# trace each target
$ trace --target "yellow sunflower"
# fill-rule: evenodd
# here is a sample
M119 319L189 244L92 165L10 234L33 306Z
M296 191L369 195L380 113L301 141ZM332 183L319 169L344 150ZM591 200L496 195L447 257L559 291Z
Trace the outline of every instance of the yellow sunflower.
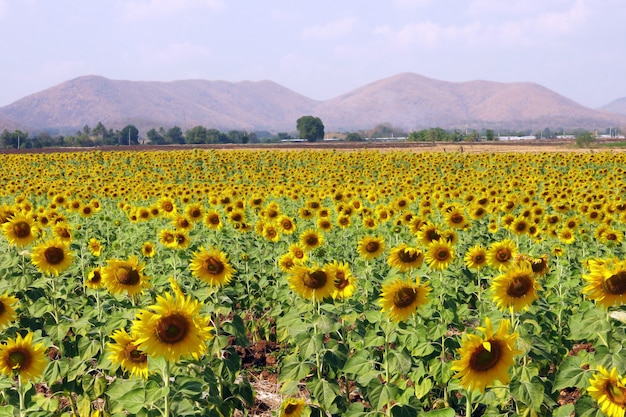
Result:
M452 246L449 242L443 239L439 239L432 242L428 245L425 257L427 263L430 268L442 270L446 269L452 262L455 256Z
M214 248L205 249L200 247L200 251L194 252L190 267L193 276L208 283L212 286L220 286L227 285L231 280L235 272L234 268L229 264L227 255L219 250Z
M287 278L290 288L297 294L306 299L317 301L321 301L325 298L330 297L333 293L335 289L334 284L334 278L327 270L327 268L320 268L316 266L311 267L302 265L296 265L289 274Z
M412 269L416 269L420 268L424 260L424 254L419 249L411 247L403 243L391 249L387 261L388 265L397 269L402 272Z
M508 372L510 368L514 363L514 356L522 352L514 347L518 336L516 332L510 333L510 320L501 320L498 330L494 332L490 319L485 318L485 327L477 327L483 333L484 337L472 334L466 334L458 351L460 359L453 362L452 370L456 372L455 377L460 379L461 386L469 390L477 389L482 392L497 380L506 385L510 379Z
M27 246L37 239L38 235L38 229L34 226L35 223L31 217L18 214L13 216L6 222L2 224L3 231L10 245L14 245L19 247L23 247Z
M589 381L590 385L586 390L590 395L598 404L603 413L608 417L624 417L626 409L626 378L618 376L617 368L612 368L610 372L602 366L598 366L598 370Z
M475 270L479 270L483 268L487 264L487 260L486 255L487 252L485 248L478 244L471 248L467 251L464 257L465 264L468 269Z
M148 356L137 348L137 341L123 329L115 331L111 336L112 342L106 343L110 350L108 358L112 363L122 367L124 371L135 377L140 377L146 379L148 376Z
M530 262L524 261L507 269L505 273L494 278L491 285L493 298L498 308L504 311L511 309L514 311L521 311L527 309L538 297L537 292L540 288L535 278Z
M410 278L404 279L396 278L382 285L381 295L378 302L381 307L382 311L387 313L393 322L401 322L406 320L420 308L428 303L428 296L432 289L426 281L424 284L416 283Z
M296 260L301 263L305 262L308 258L308 256L303 246L298 243L292 243L288 248L288 252L291 253Z
M280 215L282 216L279 216L276 222L281 233L286 234L290 234L294 233L297 228L295 223L294 220L289 217L285 215Z
M15 310L18 304L18 300L16 297L10 296L7 291L4 295L0 296L0 328L10 325L17 317L17 314Z
M85 285L89 288L94 289L98 289L103 287L102 276L102 270L100 267L96 267L89 272L85 281Z
M223 223L220 216L219 212L215 210L208 210L204 218L204 224L210 229L217 230L222 228L223 227Z
M583 288L582 292L590 299L595 301L604 307L608 308L614 305L622 305L626 303L626 260L620 260L616 258L609 259L591 259L586 262L589 270L589 274L583 275L583 279L587 281L587 285Z
M58 238L52 238L34 247L32 251L31 258L32 263L42 272L48 274L53 274L57 276L68 268L72 263L74 258L73 254L69 250L67 244L63 242Z
M385 248L385 243L382 237L366 236L359 240L357 249L360 256L367 260L371 260L376 258L384 252Z
M102 246L100 242L95 238L91 238L88 242L88 248L92 255L97 257L101 255L102 250Z
M33 336L33 332L28 332L24 338L21 334L18 334L16 339L9 338L6 343L0 345L0 373L12 377L18 374L23 381L34 381L41 376L47 364L47 358L45 352L46 348L40 343L34 344L32 340Z
M518 251L516 243L510 239L505 239L505 240L494 242L490 245L487 251L487 264L492 267L501 270L510 266Z
M287 398L281 406L280 417L303 417L305 412L305 400L301 398L299 399L291 398Z
M171 249L176 247L176 238L175 233L173 230L165 229L160 230L158 236L159 243L160 243L167 248Z
M356 279L353 275L348 264L344 262L339 262L335 260L332 263L325 265L325 267L333 281L334 288L331 296L335 299L345 299L352 296L356 288L355 283Z
M151 242L147 241L143 243L141 250L144 257L153 257L155 254L155 247L153 243Z
M150 278L144 275L143 271L145 267L145 263L139 263L137 256L130 256L127 260L111 259L107 261L107 266L102 269L102 280L103 284L111 294L122 294L126 293L130 296L134 296L139 294L149 287Z
M131 327L131 333L135 338L135 346L150 357L163 357L169 361L177 361L182 357L190 356L197 360L207 350L206 341L213 337L211 330L209 318L200 315L200 311L203 305L190 297L184 297L178 294L174 296L166 292L164 296L157 296L156 303L144 310L140 310Z
M303 232L300 236L300 242L306 250L311 250L318 247L322 244L324 240L323 236L314 230L310 229Z
M283 272L290 272L296 265L296 264L300 262L295 258L293 254L288 252L280 256L278 260L278 264L280 268Z

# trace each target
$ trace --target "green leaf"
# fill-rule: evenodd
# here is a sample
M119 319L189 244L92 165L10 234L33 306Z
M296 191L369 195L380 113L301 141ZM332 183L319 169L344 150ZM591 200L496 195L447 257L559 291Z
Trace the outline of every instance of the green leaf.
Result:
M320 380L314 380L310 382L307 386L311 391L315 400L320 404L326 409L330 410L337 398L343 396L340 388L336 381L330 381L323 379Z
M397 392L397 388L394 386L388 384L384 384L377 378L370 381L367 387L367 398L372 406L378 411L383 410L384 406L390 405L391 400L395 400Z
M575 409L574 404L567 404L556 408L553 412L552 417L570 417L574 412L575 414Z
M565 388L572 387L585 388L589 386L589 371L582 368L582 361L580 357L576 356L568 356L562 363L557 373L553 388L553 392L559 391Z
M343 370L345 373L357 375L373 370L373 362L369 357L369 353L366 349L358 351L352 356L347 359L343 367Z
M535 377L532 381L512 381L510 385L511 392L513 396L517 401L535 411L539 411L543 402L544 391L544 387L539 378Z
M416 384L415 387L415 396L419 399L421 399L427 396L430 392L434 384L431 378L424 378L421 382Z
M283 365L280 370L279 377L279 382L294 381L299 381L303 379L308 376L311 370L314 365L311 361L300 361L296 355L291 355L283 360Z
M412 361L410 356L406 352L405 350L400 351L396 350L389 350L388 355L388 365L393 373L397 375L407 373L411 368Z
M10 405L5 405L2 407L0 407L0 417L14 417L14 407Z

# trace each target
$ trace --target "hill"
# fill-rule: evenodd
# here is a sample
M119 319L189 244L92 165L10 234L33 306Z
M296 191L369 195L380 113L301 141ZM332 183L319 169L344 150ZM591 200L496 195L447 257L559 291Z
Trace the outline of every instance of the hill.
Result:
M626 97L622 97L622 98L617 99L604 106L600 108L600 110L614 113L624 115L626 115Z
M308 98L271 81L247 81L237 82L194 80L159 82L113 80L96 75L80 77L23 98L0 109L0 129L29 126L29 131L38 130L72 133L86 125L93 127L100 121L108 128L120 129L131 123L144 132L151 128L180 126L183 130L199 125L224 131L234 129L280 131L294 131L296 119L309 113L320 117L329 131L368 129L385 122L409 130L433 127L470 129L542 129L583 128L592 130L615 126L626 126L626 116L587 108L544 87L531 83L499 83L487 81L473 81L456 83L432 79L411 73L404 73L371 83L326 101L318 101Z

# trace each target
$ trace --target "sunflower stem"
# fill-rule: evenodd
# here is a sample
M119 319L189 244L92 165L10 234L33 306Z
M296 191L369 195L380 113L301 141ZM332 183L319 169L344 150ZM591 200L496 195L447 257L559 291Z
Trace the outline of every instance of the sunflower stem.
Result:
M472 403L469 390L466 393L466 417L471 417L472 413Z
M169 417L170 415L169 389L170 381L170 361L166 360L165 366L163 372L163 378L165 391L164 398L164 402L163 417Z
M17 386L19 401L19 415L20 417L24 417L26 415L24 414L25 408L25 394L21 376L18 372L17 384L19 385Z

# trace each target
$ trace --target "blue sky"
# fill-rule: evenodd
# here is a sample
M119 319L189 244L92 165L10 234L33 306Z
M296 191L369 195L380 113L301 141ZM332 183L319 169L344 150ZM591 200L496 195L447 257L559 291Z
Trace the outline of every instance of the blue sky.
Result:
M82 75L101 75L109 78L139 81L168 81L186 79L241 81L271 80L308 97L320 100L329 99L371 82L403 72L412 72L432 78L455 82L482 80L505 82L535 82L579 103L594 108L626 95L626 9L622 0L328 0L307 1L286 0L0 0L0 106Z

